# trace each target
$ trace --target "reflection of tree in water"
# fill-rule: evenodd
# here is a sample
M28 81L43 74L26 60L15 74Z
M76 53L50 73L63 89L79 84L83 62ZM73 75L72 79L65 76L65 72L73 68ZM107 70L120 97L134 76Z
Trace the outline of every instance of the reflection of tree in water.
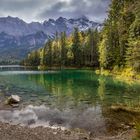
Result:
M97 77L92 74L85 72L87 73L74 72L70 73L60 72L55 72L57 73L44 74L40 75L36 75L30 76L30 80L37 82L35 83L45 88L46 92L51 93L49 94L55 98L53 99L57 99L56 103L57 102L60 104L66 104L72 102L76 105L80 104L81 102L89 104L96 104L97 100L97 88L98 86Z
M110 102L105 102L107 101L102 102L102 114L105 119L106 128L109 133L111 133L110 132L114 134L117 132L127 130L127 129L132 127L135 123L140 123L140 113L133 112L135 108L140 108L140 95L138 94L139 90L138 91L139 87L132 85L134 86L129 86L127 85L123 87L124 89L118 92L114 90L114 95L111 99L113 100ZM99 82L98 95L99 95L101 100L105 100L108 98L107 96L111 95L107 89L108 86L110 87L110 91L112 91L111 86L108 85L109 83L102 77L100 79L99 77ZM118 109L113 109L113 107L116 108L124 108L124 110ZM105 96L105 93L108 92L108 95ZM118 87L120 86L119 84ZM126 108L126 112L125 110ZM128 108L128 112L127 110ZM119 91L119 88L118 89ZM116 95L117 94L119 95Z
M105 126L108 133L110 133L110 132L114 134L117 132L121 131L128 128L128 127L132 127L132 126L135 122L139 122L140 124L140 113L133 113L133 109L137 107L140 107L140 96L138 92L140 91L139 88L139 86L132 86L128 85L118 82L114 81L116 82L110 80L110 81L105 78L107 77L100 76L98 80L99 82L98 91L98 95L100 98L101 103L100 101L102 111L102 115L105 119ZM111 108L112 106L117 107L119 106L127 108L132 109L132 113L130 110L130 112L118 110L116 111Z
M133 127L134 124L138 122L140 123L140 113L136 113L132 111L133 112L129 111L131 112L127 111L129 112L122 110L114 110L110 107L112 106L102 105L102 115L105 119L103 120L105 120L105 124L107 132L110 133L114 134L120 132L125 131L123 130L128 130L128 129Z
M100 98L100 100L104 100L105 96L105 92L106 88L105 87L106 83L106 79L102 76L100 76L98 80L99 82L98 90L98 94Z
M140 94L139 96L140 86L132 86L124 84L120 82L115 81L108 77L100 76L95 75L94 72L86 71L75 71L71 72L67 71L68 72L57 72L55 73L51 72L47 74L39 74L11 75L1 76L1 83L6 83L6 85L12 84L11 88L9 88L10 94L12 88L14 93L18 93L19 90L23 92L22 88L26 91L21 95L26 96L27 100L26 101L30 98L35 98L34 102L42 101L41 103L49 105L59 109L72 109L77 110L74 112L83 111L89 108L95 108L95 109L100 107L100 111L95 112L90 110L88 113L91 113L91 119L93 114L94 114L93 118L100 117L95 115L99 114L101 119L105 120L105 125L108 131L112 131L112 128L116 129L116 130L120 128L121 124L128 123L137 119L134 115L125 112L115 112L109 108L113 105L120 105L132 107L140 106ZM35 94L38 96L33 97L29 95ZM17 90L18 86L20 88ZM87 114L84 116L88 116ZM89 117L86 118L89 119ZM100 123L100 118L99 121ZM90 120L89 123L90 125Z
M139 107L140 109L140 93L139 95L140 90L140 86L134 85L130 85L132 86L127 86L124 93L124 104L125 102L126 106L131 107Z
M46 74L35 75L31 75L29 76L29 80L36 83L35 85L37 85L44 88L44 92L45 92L51 96L54 101L55 99L58 104L68 104L68 102L74 104L72 105L77 105L81 103L86 104L94 105L99 104L109 104L107 105L116 104L121 104L134 105L134 102L137 106L138 105L140 96L139 95L138 91L139 91L137 87L133 87L127 85L120 82L117 82L112 79L108 77L100 76L98 76L93 73L85 71L86 72L74 71L63 71L59 72L55 72Z

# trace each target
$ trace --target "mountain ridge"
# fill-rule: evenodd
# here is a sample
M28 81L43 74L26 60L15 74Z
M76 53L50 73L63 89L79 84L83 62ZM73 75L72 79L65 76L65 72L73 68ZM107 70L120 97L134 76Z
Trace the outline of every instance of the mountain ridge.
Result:
M49 19L42 22L34 22L28 23L21 19L17 17L13 17L9 16L7 17L0 17L0 57L1 55L0 61L6 58L7 60L7 52L10 52L8 58L8 59L12 59L16 60L17 59L21 59L30 51L43 46L48 39L53 38L54 38L57 31L60 35L60 33L66 31L66 34L69 35L73 32L73 30L76 26L80 31L84 31L90 28L95 29L96 27L99 31L101 29L103 25L99 23L92 21L91 21L85 16L84 16L77 18L72 18L68 19L63 17L60 17L56 19ZM16 56L16 51L19 52Z
M45 20L42 22L32 22L28 23L21 19L17 17L13 17L10 16L6 17L0 17L0 33L3 32L4 32L10 35L19 36L27 35L32 34L39 31L44 31L45 34L49 34L47 30L50 26L55 26L56 30L64 30L62 29L57 28L58 24L66 24L68 28L74 29L72 28L76 27L80 27L78 26L80 25L84 26L79 29L84 30L90 27L93 28L98 28L103 25L102 24L92 21L91 21L86 17L83 16L78 18L72 18L68 19L66 18L60 17L56 19L51 19ZM54 31L56 32L55 29ZM69 23L69 27L68 25Z

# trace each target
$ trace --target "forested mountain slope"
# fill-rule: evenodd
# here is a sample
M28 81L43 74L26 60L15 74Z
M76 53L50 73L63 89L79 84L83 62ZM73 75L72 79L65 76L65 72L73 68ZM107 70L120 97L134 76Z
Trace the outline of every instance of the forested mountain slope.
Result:
M87 28L94 28L92 29L98 28L98 29L102 28L102 24L91 21L86 17L84 16L74 19L68 19L61 17L60 16L57 20L51 19L47 20L42 23L38 22L27 23L21 19L13 17L7 16L9 17L1 17L0 20L0 57L1 55L0 61L4 60L5 62L5 58L8 62L8 60L12 61L22 59L31 51L41 47L49 40L47 39L53 39L55 36L56 32L59 34L65 31L67 35L70 35L75 27L79 28L80 31L84 31L89 29Z
M32 52L24 62L25 65L48 66L60 65L63 66L84 66L97 67L101 69L101 73L104 73L105 70L109 70L110 72L117 73L122 73L129 76L134 77L140 72L140 0L112 0L108 13L108 17L104 23L104 27L102 31L98 33L98 30L90 30L87 32L81 32L76 28L74 32L71 36L67 38L65 32L62 32L60 38L55 37L55 40L49 40L47 44L41 49L37 51Z

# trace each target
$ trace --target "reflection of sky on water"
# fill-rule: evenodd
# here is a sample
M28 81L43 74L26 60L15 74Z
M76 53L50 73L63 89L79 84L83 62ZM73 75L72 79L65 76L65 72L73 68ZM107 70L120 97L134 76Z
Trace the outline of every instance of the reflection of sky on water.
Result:
M111 79L113 78L96 75L93 71L87 70L77 70L49 71L36 71L15 70L0 71L0 88L2 93L6 96L13 94L18 94L22 99L22 103L25 108L21 110L9 111L0 111L0 120L7 121L11 121L15 123L32 124L32 126L38 126L39 124L54 125L58 125L68 127L74 127L84 128L88 130L93 130L105 132L106 130L106 120L112 116L111 120L113 120L114 114L108 110L108 107L115 104L123 104L129 106L136 106L140 105L140 94L139 96L140 86L138 85L128 85L124 83ZM31 104L35 106L27 106ZM40 106L43 104L45 106Z
M104 119L102 116L101 108L99 106L90 108L82 109L78 108L74 109L66 109L62 111L61 111L56 108L53 109L42 105L43 106L34 106L30 105L21 110L7 111L1 110L0 113L0 121L7 122L11 122L15 124L28 125L31 127L40 126L59 126L69 128L83 128L87 130L91 130L91 131L96 129L96 130L100 129L100 131L104 132L105 130L105 126L104 128L105 122L104 124Z
M32 75L37 74L46 74L55 73L59 73L55 71L2 71L1 70L0 75L13 75L26 74Z
M89 104L95 105L99 103L100 104L122 103L131 104L135 103L138 104L140 98L139 94L140 86L129 86L123 83L114 81L114 80L108 77L106 77L95 75L95 73L91 71L82 71L77 70L61 71L25 71L19 70L21 71L4 71L0 72L0 88L3 89L6 94L16 94L20 95L23 99L24 102L32 100L31 101L35 103L41 102L45 103L52 104L58 107L61 106L62 108L66 106L75 106L80 103Z

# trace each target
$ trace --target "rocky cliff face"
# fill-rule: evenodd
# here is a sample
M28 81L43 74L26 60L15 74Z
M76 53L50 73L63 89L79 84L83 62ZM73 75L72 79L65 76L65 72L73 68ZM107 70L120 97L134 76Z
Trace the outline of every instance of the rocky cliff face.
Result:
M66 32L68 36L72 32L75 27L77 27L82 31L89 29L87 28L91 28L95 29L96 28L100 30L102 28L102 24L97 23L89 20L87 17L83 16L79 18L75 19L68 19L61 17L60 17L57 19L56 20L52 19L47 20L42 23L37 22L27 23L24 21L16 17L16 18L8 16L9 17L4 17L0 18L0 54L1 58L0 59L4 59L9 53L8 58L13 59L18 59L22 58L30 51L37 48L42 47L49 38L53 38L55 35L56 31L59 33L66 31Z

